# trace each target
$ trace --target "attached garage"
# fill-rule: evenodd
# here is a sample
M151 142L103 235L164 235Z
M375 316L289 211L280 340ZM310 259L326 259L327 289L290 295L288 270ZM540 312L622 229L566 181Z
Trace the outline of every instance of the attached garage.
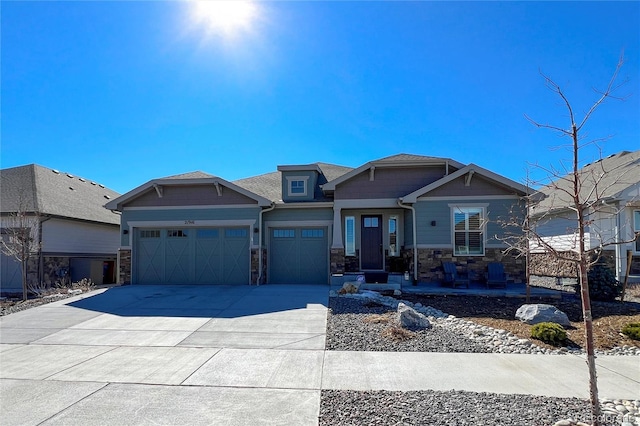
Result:
M250 244L248 227L215 227L210 228L137 228L134 237L134 260L133 282L140 284L248 284L250 280Z
M328 262L328 236L327 227L275 227L269 229L269 282L276 284L327 284L329 267Z

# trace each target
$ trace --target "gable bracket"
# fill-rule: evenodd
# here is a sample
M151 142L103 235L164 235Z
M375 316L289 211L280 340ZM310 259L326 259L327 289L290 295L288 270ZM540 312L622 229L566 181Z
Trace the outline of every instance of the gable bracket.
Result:
M163 188L161 185L155 184L153 186L156 191L158 198L162 198L163 196Z
M369 181L374 181L375 179L375 166L371 166L369 172Z
M471 181L472 177L475 172L472 168L468 173L465 178L465 186L470 186Z
M213 183L216 189L217 194L218 196L222 196L222 187L218 181L214 181Z

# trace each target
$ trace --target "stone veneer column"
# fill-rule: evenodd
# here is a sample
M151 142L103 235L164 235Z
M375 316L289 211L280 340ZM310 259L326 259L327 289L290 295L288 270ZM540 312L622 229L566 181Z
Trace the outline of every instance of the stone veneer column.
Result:
M119 269L118 284L131 284L131 249L118 249Z
M345 271L345 253L343 248L332 248L330 255L331 274L343 274Z

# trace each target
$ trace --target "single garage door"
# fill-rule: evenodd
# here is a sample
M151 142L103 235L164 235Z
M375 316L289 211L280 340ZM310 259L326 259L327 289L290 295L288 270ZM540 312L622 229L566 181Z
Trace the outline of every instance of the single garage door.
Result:
M136 278L135 283L146 284L249 284L250 270L249 233L247 228L224 227L226 228L148 229L137 229L136 233L134 274Z
M328 284L328 239L326 227L283 227L281 228L270 228L269 282L277 284Z

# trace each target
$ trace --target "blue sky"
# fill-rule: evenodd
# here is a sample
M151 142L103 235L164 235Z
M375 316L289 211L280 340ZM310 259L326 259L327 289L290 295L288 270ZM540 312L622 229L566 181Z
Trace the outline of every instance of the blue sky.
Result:
M585 129L585 137L612 139L600 144L603 155L640 148L640 2L361 2L281 1L257 3L256 21L234 34L219 34L194 19L190 2L1 2L1 114L1 167L35 163L95 180L123 194L153 178L200 170L231 180L274 171L278 165L324 162L356 167L368 161L402 152L451 158L465 164L472 162L524 184L527 173L538 179L545 174L527 164L558 165L570 156L566 149L552 150L568 142L550 131L535 128L523 115L564 128L570 124L558 97L545 88L540 71L552 77L563 89L580 117L598 97L593 88L605 88L623 51L625 62L618 81L628 81L617 94L627 99L603 104ZM593 146L583 151L583 164L597 158L600 150Z

